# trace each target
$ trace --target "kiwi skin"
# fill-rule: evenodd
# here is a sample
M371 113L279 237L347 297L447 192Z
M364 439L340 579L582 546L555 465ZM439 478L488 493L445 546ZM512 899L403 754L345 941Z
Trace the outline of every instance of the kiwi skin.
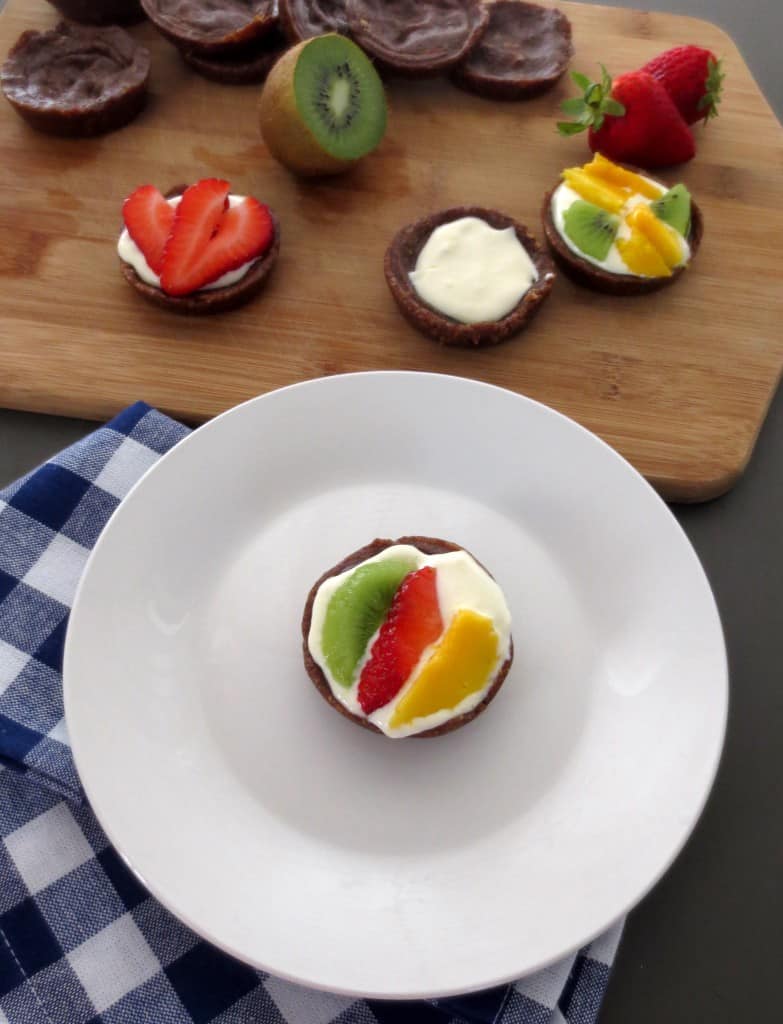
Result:
M357 160L341 160L324 151L306 125L297 107L294 90L294 72L300 53L312 40L308 39L289 49L274 65L267 78L261 94L259 113L261 133L272 156L294 173L302 177L337 174L344 172L355 164Z
M368 544L346 556L343 560L324 573L313 585L306 600L302 622L302 647L305 669L318 692L335 710L353 722L388 739L383 732L368 719L352 713L334 696L324 673L310 652L308 640L315 597L322 583L327 579L354 567L393 545L410 544L426 554L435 554L465 550L458 545L444 539L413 535L395 539L377 538ZM454 717L437 727L410 735L409 739L431 738L451 732L467 724L483 712L497 694L509 671L514 656L513 643L511 639L508 658L500 667L492 685L480 703L471 711ZM471 555L480 567L489 572L475 557Z

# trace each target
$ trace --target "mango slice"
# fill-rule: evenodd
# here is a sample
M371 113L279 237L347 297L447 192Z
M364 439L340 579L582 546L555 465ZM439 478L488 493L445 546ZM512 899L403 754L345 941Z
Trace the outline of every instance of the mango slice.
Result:
M663 260L669 268L675 268L682 260L682 246L674 230L667 225L656 216L645 203L634 208L626 218L627 222L632 229L638 229L657 250Z
M664 189L655 184L651 183L642 176L618 165L609 160L600 153L596 153L591 163L584 165L583 170L590 176L601 180L618 187L630 189L633 193L638 193L650 199L655 199L664 193Z
M643 233L634 227L629 238L616 238L615 243L624 261L630 270L634 273L649 277L666 277L671 276L671 271L656 248Z
M609 212L616 213L620 211L629 195L609 183L598 180L592 177L582 168L568 168L563 171L563 177L566 183L584 199Z
M389 722L390 728L394 729L441 710L454 708L469 695L485 688L498 656L499 637L490 618L468 609L461 609L456 613L430 658L426 661L409 689L397 704Z

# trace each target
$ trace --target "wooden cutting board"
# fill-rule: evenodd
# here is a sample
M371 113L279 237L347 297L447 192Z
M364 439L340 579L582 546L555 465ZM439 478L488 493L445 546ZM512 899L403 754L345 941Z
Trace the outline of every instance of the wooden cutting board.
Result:
M335 373L380 369L433 371L476 378L532 396L570 415L620 450L669 500L699 501L718 495L736 483L748 460L783 366L783 288L779 266L783 231L783 132L732 41L720 29L692 18L562 2L574 28L575 67L594 74L600 61L617 74L680 42L697 42L724 56L728 82L719 120L696 130L698 157L665 180L684 180L704 210L707 229L702 251L682 281L655 296L621 300L581 290L562 278L531 329L504 345L481 351L448 350L419 335L400 318L381 273L384 250L397 228L435 209L468 203L495 207L540 231L540 201L563 167L590 158L584 138L560 139L553 129L560 101L575 91L567 79L547 95L526 103L499 103L473 97L442 81L389 84L390 126L381 147L348 175L317 183L297 181L269 157L257 129L258 87L219 86L197 77L148 22L130 31L153 52L151 99L147 110L126 129L94 140L63 140L35 133L0 100L0 231L0 403L6 407L100 419L139 398L190 422L200 422L249 397L296 381ZM150 181L163 189L209 175L226 176L236 192L253 194L274 208L282 223L281 259L265 293L246 308L216 317L182 318L144 303L122 279L115 250L122 200L136 185ZM23 29L53 27L58 13L43 0L10 0L0 19L0 52L4 55Z

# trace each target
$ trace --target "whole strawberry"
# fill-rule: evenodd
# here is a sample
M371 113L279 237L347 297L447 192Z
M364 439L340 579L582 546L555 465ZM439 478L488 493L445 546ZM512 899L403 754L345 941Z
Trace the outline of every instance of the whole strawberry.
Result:
M657 168L689 161L695 154L695 144L689 128L666 90L657 79L645 71L634 71L617 76L613 81L603 66L601 82L592 82L585 76L573 71L572 78L585 93L582 97L563 101L562 110L576 118L575 122L559 122L558 128L562 135L572 135L587 129L590 149L601 153L611 160L633 164L646 168Z
M721 63L710 50L691 45L683 45L665 51L644 65L641 70L648 72L660 82L669 94L684 120L690 125L717 116L724 76Z

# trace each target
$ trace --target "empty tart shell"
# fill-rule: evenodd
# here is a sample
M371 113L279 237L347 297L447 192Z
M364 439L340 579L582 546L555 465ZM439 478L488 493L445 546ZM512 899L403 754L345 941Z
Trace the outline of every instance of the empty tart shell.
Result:
M37 130L61 136L84 137L105 133L124 126L139 113L146 103L150 61L149 50L138 45L127 32L117 26L89 27L62 22L46 32L26 30L13 46L0 70L0 85L6 97L18 114Z
M346 36L350 35L346 11L346 0L279 0L279 19L281 29L290 42L294 44L319 35L335 32Z
M321 696L338 712L356 724L366 729L383 735L382 731L368 719L352 713L334 696L328 681L309 650L308 639L316 594L324 581L356 566L393 545L411 545L425 554L438 554L466 550L458 545L443 539L413 535L395 539L379 538L348 555L336 565L324 573L315 583L308 594L302 620L303 656L306 671ZM507 675L513 660L513 638L510 643L509 655L500 667L490 689L479 704L469 712L452 718L435 728L412 734L409 738L430 738L451 732L467 724L483 712L497 694ZM478 565L490 575L484 566L474 558Z
M489 20L487 28L479 41L452 73L453 82L465 90L490 98L515 100L533 97L550 89L564 74L573 55L571 23L561 11L520 0L498 0L488 6Z
M145 18L145 14L141 6L140 0L48 0L64 17L82 24L97 25L121 25L137 23Z
M544 235L557 265L569 278L579 285L611 295L626 296L649 294L675 283L689 267L700 246L704 228L703 214L696 203L691 200L690 228L686 240L691 248L688 262L674 269L669 277L641 277L631 274L619 274L607 271L581 257L568 246L556 228L552 214L552 198L561 181L556 186L546 193L542 207L542 219ZM649 176L646 171L630 165L618 164L636 173Z
M274 64L287 48L287 43L278 31L274 30L260 39L241 47L237 47L226 53L209 54L193 51L181 51L182 59L199 74L206 79L224 84L233 85L255 84L263 82Z
M270 246L248 269L242 278L230 285L214 289L198 291L190 295L178 296L168 295L161 289L144 281L130 264L120 259L122 273L128 283L147 300L157 306L175 313L197 315L226 312L246 304L262 290L278 258L280 245L280 227L278 218L270 211L274 227L274 236ZM179 185L166 192L166 198L171 198L182 194L187 186Z
M480 207L454 207L425 217L401 229L393 239L385 254L384 273L391 293L401 312L411 325L424 334L446 345L472 348L500 343L521 332L532 320L551 291L555 280L555 269L547 253L526 227L500 212ZM435 228L465 217L481 218L494 229L513 228L520 243L532 260L539 275L511 312L499 320L472 324L461 323L434 309L424 302L414 289L409 276L414 269L420 252Z
M489 19L488 7L479 0L347 0L346 10L350 32L353 38L386 72L412 77L435 75L448 71L462 60L477 43L486 29Z
M162 35L183 51L210 54L225 53L235 48L244 46L262 37L278 24L276 0L221 0L220 4L209 0L141 0L145 13Z

